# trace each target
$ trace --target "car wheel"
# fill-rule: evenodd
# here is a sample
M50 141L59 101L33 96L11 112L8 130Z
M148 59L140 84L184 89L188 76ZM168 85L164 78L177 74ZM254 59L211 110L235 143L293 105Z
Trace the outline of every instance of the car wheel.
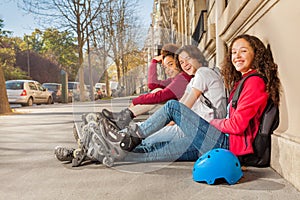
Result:
M52 104L53 101L51 97L48 97L47 104Z
M30 97L27 102L26 105L27 106L32 106L33 104L33 99L34 98Z

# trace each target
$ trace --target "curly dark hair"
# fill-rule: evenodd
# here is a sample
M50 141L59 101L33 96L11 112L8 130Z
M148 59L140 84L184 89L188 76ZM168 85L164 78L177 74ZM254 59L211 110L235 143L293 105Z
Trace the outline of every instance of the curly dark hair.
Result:
M274 104L279 105L280 99L280 95L281 85L280 81L278 77L278 66L274 62L271 50L269 45L267 45L267 49L260 39L254 36L243 34L245 35L240 35L234 38L230 45L226 56L221 66L221 72L224 78L224 82L225 86L229 91L233 89L235 83L240 80L242 76L241 72L237 71L234 66L231 60L232 54L232 47L235 41L239 39L245 39L249 43L252 48L254 52L254 57L251 68L256 70L260 74L266 78L266 90L269 95L269 97L273 100Z

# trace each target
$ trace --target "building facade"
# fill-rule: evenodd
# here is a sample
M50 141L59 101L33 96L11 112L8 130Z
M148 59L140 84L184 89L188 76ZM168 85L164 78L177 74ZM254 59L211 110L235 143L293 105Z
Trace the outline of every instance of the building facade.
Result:
M298 94L299 88L299 66L298 55L300 44L298 37L300 30L297 20L300 20L300 2L292 0L154 0L154 4L153 15L157 21L153 27L153 31L162 30L157 36L159 39L156 44L160 44L168 42L175 42L181 45L188 44L193 44L198 46L203 52L209 62L209 66L219 66L223 59L227 47L234 37L243 33L254 35L261 39L266 44L270 44L274 59L279 67L279 76L282 83L282 87L280 111L280 124L272 137L272 148L271 167L300 190L300 124L298 120L300 119L300 97Z

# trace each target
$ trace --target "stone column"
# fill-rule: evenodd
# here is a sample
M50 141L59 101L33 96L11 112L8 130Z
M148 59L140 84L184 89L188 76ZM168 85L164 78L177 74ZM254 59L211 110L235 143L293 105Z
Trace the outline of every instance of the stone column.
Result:
M225 1L215 1L215 10L216 8L215 16L216 14L215 18L216 22L215 21L216 27L215 25L216 29L216 66L219 67L224 58L225 50L225 44L223 40L221 38L219 34L220 29L219 24L219 19L222 15L225 8Z

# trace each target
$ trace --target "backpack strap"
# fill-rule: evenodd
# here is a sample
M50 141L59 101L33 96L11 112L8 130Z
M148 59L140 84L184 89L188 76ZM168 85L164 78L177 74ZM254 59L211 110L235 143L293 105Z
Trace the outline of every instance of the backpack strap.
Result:
M233 96L232 101L232 107L236 109L237 105L237 102L239 98L241 92L243 88L244 83L246 80L247 79L250 77L254 76L258 76L264 80L266 84L266 78L260 74L256 73L252 73L254 74L250 74L242 79L237 87L237 88Z
M202 95L204 99L204 102L203 103L209 108L213 110L214 114L214 118L217 118L217 110L215 106L213 104L204 94L204 92ZM214 67L208 69L210 69L215 73L216 73L219 78L222 79L221 76L222 78L220 70L218 67L214 66ZM227 102L228 98L227 93L228 95L226 88L225 90L226 100Z
M222 79L222 75L219 67L213 66L215 67L210 68L219 76L220 80L221 78L223 83L224 83L224 80ZM229 90L225 88L224 89L225 96L226 100L226 103L228 103L229 94Z

